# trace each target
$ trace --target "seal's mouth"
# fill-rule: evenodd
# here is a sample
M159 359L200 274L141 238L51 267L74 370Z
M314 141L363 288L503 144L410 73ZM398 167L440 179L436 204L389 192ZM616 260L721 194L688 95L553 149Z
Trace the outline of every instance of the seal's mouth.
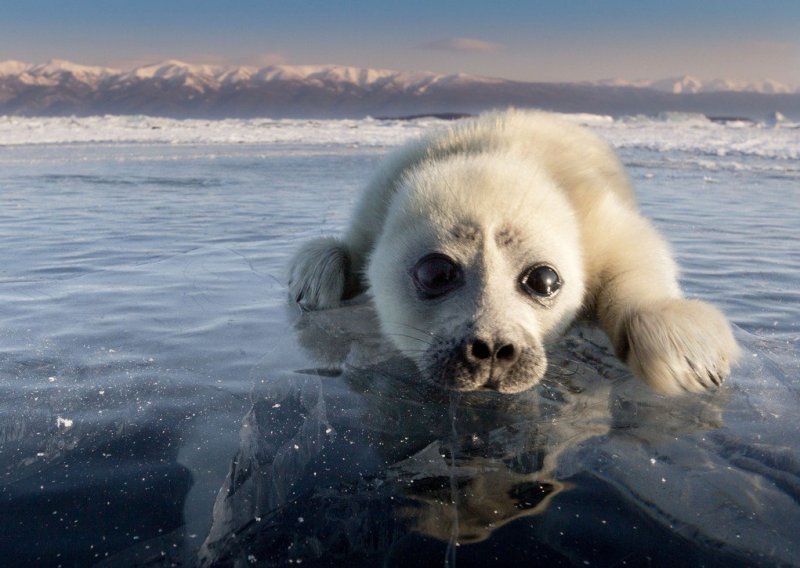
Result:
M461 389L461 392L475 392L479 391L484 392L494 392L502 394L515 394L526 391L533 387L541 381L541 376L527 381L521 381L508 383L501 381L489 384L482 385L474 388Z
M541 381L547 369L547 358L542 348L528 347L521 349L518 357L510 364L497 364L491 358L475 361L464 354L465 350L461 343L455 347L444 347L435 343L424 354L418 365L423 375L431 382L446 390L458 392L490 391L505 394L514 394L528 390Z

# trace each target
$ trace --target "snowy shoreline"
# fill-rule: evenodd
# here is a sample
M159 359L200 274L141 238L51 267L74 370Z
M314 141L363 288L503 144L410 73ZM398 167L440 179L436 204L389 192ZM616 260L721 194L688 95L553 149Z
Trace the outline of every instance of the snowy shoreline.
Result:
M133 144L138 145L251 145L279 148L294 145L333 147L383 148L397 146L431 128L445 128L450 121L432 117L412 119L347 119L325 120L291 119L224 119L220 120L174 119L143 116L45 117L36 118L0 116L0 148L86 144L103 145ZM655 118L642 116L613 118L609 116L588 114L562 115L567 118L589 127L619 149L639 149L660 152L680 152L716 156L740 156L783 161L800 160L800 124L791 122L757 123L742 121L715 122L702 115L669 113Z

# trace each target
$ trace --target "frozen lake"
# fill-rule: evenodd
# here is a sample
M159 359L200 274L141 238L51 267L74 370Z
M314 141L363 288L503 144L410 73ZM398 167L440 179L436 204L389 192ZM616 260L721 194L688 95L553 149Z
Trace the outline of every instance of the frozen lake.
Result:
M666 398L650 392L615 361L599 331L581 323L564 338L546 382L523 395L447 395L419 384L407 363L395 357L375 334L372 314L366 302L327 312L303 314L287 303L283 270L292 249L309 236L341 232L360 188L387 150L439 121L176 121L138 117L71 119L0 118L0 556L4 565L232 565L301 563L314 566L476 565L544 562L550 565L800 565L800 147L800 125L718 124L690 116L620 119L576 116L620 149L644 209L667 236L682 266L685 294L720 305L735 324L744 359L720 392L693 398Z

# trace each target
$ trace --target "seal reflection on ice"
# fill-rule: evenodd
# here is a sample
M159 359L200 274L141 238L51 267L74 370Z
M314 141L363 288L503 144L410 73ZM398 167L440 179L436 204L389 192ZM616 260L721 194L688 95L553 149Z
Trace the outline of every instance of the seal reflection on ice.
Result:
M431 379L447 388L464 391L487 388L510 394L524 390L539 382L548 367L545 346L559 336L578 315L594 317L609 337L617 354L637 376L662 393L700 391L720 385L739 353L726 317L712 305L683 297L677 281L678 270L666 242L638 210L629 180L611 147L587 130L548 113L510 110L461 121L408 144L391 155L369 183L343 238L320 237L303 244L290 264L289 287L291 298L307 309L326 309L367 290L372 296L383 333Z

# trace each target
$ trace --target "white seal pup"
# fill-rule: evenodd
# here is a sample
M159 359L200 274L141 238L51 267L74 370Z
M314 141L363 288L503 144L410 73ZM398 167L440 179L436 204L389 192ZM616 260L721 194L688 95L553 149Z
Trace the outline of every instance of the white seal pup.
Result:
M660 392L700 391L721 384L739 351L726 318L710 304L681 297L677 266L665 241L638 210L633 191L622 166L610 147L590 131L548 113L510 110L463 121L408 144L391 155L366 188L344 238L314 238L299 249L290 264L289 287L291 298L307 309L328 309L365 290L372 295L383 333L431 379L454 390L494 389L508 394L532 387L545 374L547 359L544 346L564 331L578 314L593 316L610 338L618 357L638 376Z

